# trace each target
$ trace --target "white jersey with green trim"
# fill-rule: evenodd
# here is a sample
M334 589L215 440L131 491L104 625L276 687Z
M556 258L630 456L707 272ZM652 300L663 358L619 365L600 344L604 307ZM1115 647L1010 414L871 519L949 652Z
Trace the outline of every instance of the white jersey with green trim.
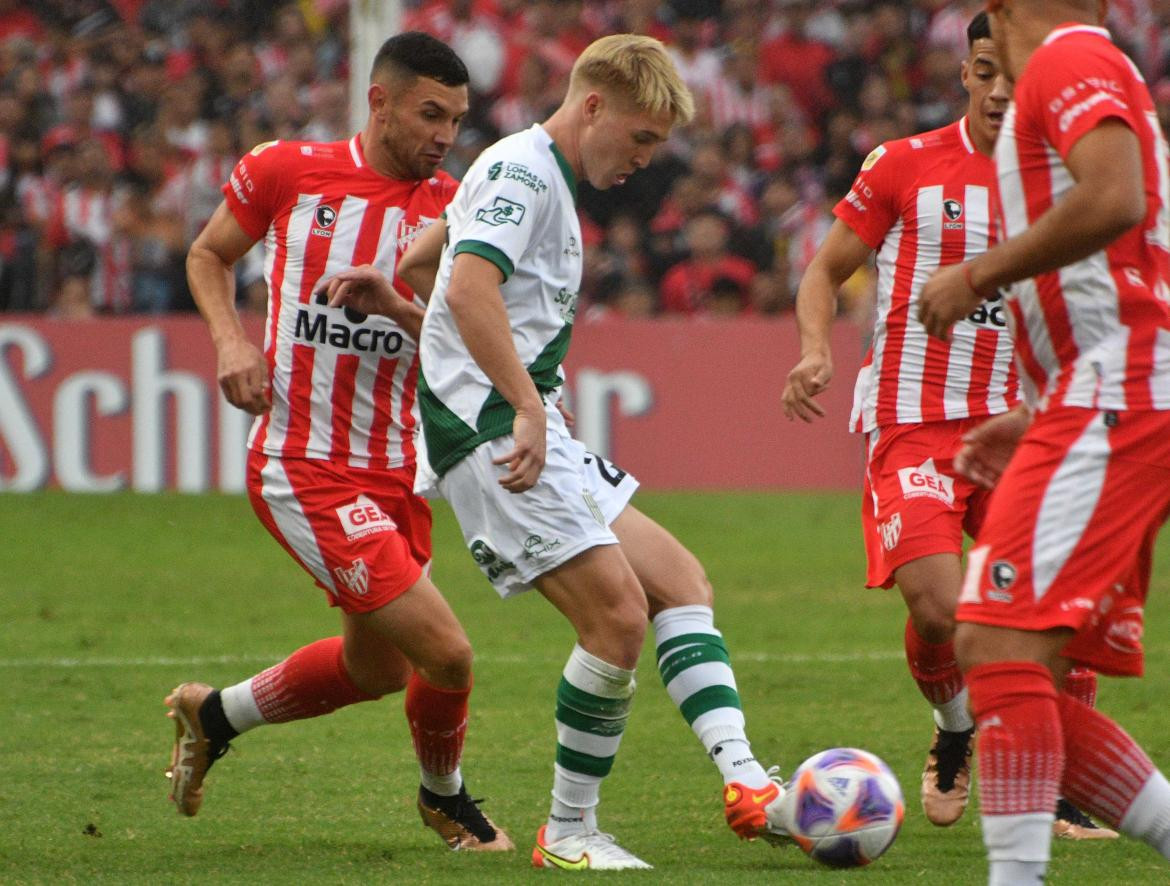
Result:
M454 258L461 253L472 253L496 264L505 278L500 287L517 353L547 402L554 403L563 380L561 364L568 349L582 272L581 232L576 212L576 181L570 166L545 130L538 124L488 147L469 169L446 212L448 238L422 328L420 343L421 368L418 387L427 456L433 471L440 476L482 442L512 433L514 410L496 390L468 352L446 301Z

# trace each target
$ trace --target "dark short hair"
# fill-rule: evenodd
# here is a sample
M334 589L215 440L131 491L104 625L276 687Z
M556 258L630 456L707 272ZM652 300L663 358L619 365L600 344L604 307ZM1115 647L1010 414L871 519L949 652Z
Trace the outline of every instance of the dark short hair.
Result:
M430 35L416 30L399 34L387 40L377 52L371 70L371 80L384 70L389 70L397 75L431 78L447 86L459 86L468 84L469 76L466 66L456 53L447 44Z
M991 39L991 33L989 19L986 11L980 11L972 20L967 29L967 36L969 48L973 46L976 41L982 39Z

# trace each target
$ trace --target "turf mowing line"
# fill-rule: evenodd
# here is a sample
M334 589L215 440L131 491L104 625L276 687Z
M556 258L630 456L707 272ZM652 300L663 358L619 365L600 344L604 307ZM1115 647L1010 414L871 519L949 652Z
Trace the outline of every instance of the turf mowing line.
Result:
M274 663L281 660L281 655L226 655L220 656L178 658L170 657L118 658L52 658L0 659L0 668L45 668L68 669L95 667L141 667L200 666L222 664ZM786 654L741 652L734 655L735 660L764 663L817 664L851 663L901 660L905 655L900 649L882 652L827 654ZM490 655L476 655L476 661L491 664L527 664L553 662L556 657L508 655L510 656Z

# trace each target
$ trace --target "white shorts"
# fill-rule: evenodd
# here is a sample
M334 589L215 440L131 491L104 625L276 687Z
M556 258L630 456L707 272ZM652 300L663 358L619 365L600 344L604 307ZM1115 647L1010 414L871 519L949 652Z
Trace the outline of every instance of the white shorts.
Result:
M568 436L564 428L549 423L545 466L534 488L516 495L502 488L497 482L507 469L491 462L515 447L512 435L485 442L454 466L439 481L439 490L453 508L470 552L499 595L506 598L531 589L533 580L591 547L619 543L609 527L627 505L639 484L634 477L587 451L581 443Z

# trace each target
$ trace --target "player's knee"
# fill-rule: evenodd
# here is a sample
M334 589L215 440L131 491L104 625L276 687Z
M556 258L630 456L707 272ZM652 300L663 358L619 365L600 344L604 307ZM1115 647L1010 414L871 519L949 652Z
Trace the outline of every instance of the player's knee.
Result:
M934 607L918 614L913 618L915 630L926 643L936 645L947 643L954 638L956 624L954 614L938 607Z
M433 685L445 688L463 688L470 685L472 669L473 652L469 641L466 636L461 634L446 638L435 651L428 662L420 670L425 679Z

